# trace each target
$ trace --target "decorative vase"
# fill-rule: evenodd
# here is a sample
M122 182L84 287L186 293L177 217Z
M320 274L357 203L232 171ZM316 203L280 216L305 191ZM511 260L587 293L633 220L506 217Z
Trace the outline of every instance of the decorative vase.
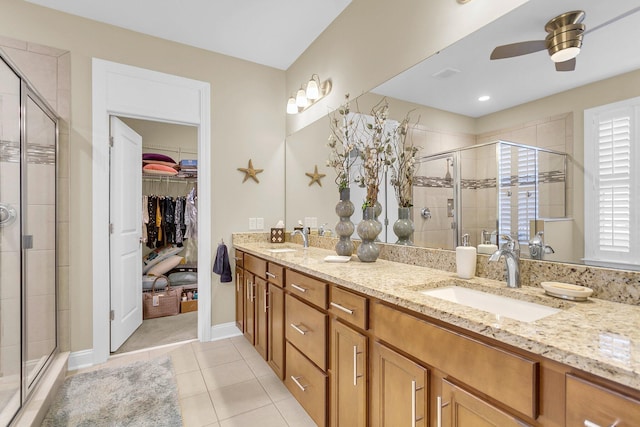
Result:
M410 238L411 235L414 231L414 225L410 218L410 208L406 207L398 207L398 220L394 223L393 228L394 232L398 238L395 244L404 245L414 245Z
M335 227L336 234L339 236L339 240L335 247L336 253L342 256L352 256L354 249L354 245L350 238L355 228L350 218L354 211L354 206L350 199L350 191L349 187L344 189L340 190L340 202L336 205L335 212L339 216L340 220Z
M363 212L363 220L358 225L357 232L361 239L361 242L357 250L357 255L361 262L375 262L379 255L380 250L375 241L382 229L382 225L377 221L375 219L375 212L373 207L366 207Z

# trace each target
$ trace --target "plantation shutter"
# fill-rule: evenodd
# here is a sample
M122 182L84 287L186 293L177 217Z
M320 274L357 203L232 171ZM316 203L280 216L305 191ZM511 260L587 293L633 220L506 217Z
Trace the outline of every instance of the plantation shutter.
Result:
M585 112L585 262L589 264L608 266L623 266L636 269L640 264L640 201L638 197L640 178L638 171L640 167L640 156L638 130L640 119L640 97L594 108Z
M499 234L511 234L512 217L511 198L512 194L511 181L512 171L511 146L506 144L499 144L499 185L498 197L499 207Z
M597 147L598 169L597 175L598 197L598 210L600 221L598 232L598 248L602 251L629 253L630 247L631 184L631 112L629 108L614 114L601 115L598 125Z

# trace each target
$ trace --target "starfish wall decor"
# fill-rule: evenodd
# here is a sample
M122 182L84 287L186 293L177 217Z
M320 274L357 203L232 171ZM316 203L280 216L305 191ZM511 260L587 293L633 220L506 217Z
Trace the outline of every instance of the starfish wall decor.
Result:
M237 168L237 170L245 173L244 180L243 178L243 183L247 181L251 177L256 183L260 183L257 177L257 174L262 172L265 170L261 169L255 169L253 166L252 161L250 158L247 168Z
M316 164L313 173L305 173L311 180L309 184L310 187L313 183L317 183L320 186L322 186L321 179L325 177L327 175L325 174L320 174L318 171L318 167Z

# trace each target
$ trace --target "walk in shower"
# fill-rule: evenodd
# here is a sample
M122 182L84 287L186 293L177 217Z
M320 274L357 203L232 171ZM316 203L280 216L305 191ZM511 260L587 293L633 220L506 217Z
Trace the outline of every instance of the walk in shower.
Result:
M0 425L8 425L26 402L57 350L57 242L56 209L57 145L58 124L56 115L30 86L15 66L2 56L0 51Z
M499 244L499 235L508 234L525 244L542 228L538 221L566 218L567 155L561 152L505 141L496 141L462 148L424 157L419 160L413 187L415 228L414 239L416 245L436 248L453 249L460 243L463 234L469 234L471 245L475 246L481 243L483 234L494 244Z

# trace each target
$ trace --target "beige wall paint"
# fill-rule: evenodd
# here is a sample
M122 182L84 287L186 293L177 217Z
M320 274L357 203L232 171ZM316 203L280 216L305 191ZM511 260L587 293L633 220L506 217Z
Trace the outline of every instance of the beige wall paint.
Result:
M287 71L286 90L289 97L316 72L323 79L332 78L333 88L329 95L304 113L287 117L287 135L319 119L341 104L345 93L350 93L353 98L369 91L383 82L432 55L529 0L478 0L462 5L454 0L426 1L421 0L354 0L343 12L314 42ZM285 102L280 107L285 111Z
M285 103L284 88L285 75L283 71L147 36L54 11L17 0L4 0L0 21L1 35L51 46L70 51L71 64L70 183L69 269L70 349L76 351L92 348L92 274L91 157L92 153L91 122L91 58L95 57L211 83L212 185L212 242L214 246L221 238L230 243L232 231L246 231L248 216L262 216L268 224L284 216L284 150L285 118L281 106ZM213 324L229 322L234 318L232 301L234 297L232 285L219 283L218 275L212 277L212 308ZM260 185L250 182L242 183L242 174L235 168L245 167L251 157L255 166L266 170L260 176Z

